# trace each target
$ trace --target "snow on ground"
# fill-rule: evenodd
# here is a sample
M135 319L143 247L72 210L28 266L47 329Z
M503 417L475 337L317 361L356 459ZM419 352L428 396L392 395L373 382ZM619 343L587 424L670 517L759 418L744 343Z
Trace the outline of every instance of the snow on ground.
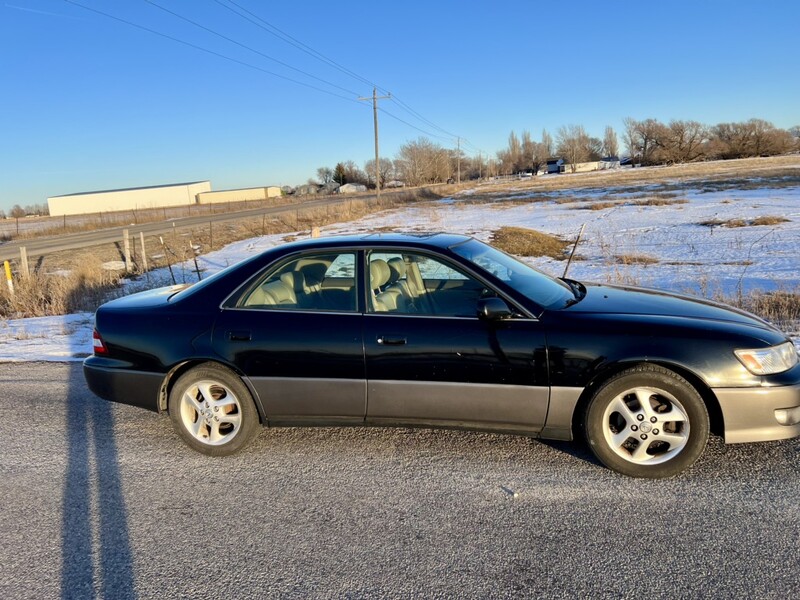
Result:
M713 297L753 291L797 291L800 287L800 185L790 181L753 179L738 188L730 189L713 183L685 184L678 182L598 189L541 192L535 188L498 192L484 185L444 200L380 212L356 221L321 228L324 235L393 230L406 231L444 231L469 234L489 242L493 231L505 225L531 228L574 241L583 223L587 226L568 275L579 280L642 285ZM92 314L0 321L0 361L79 360L92 352ZM197 259L205 276L293 237L282 234L243 240ZM132 292L157 283L172 284L170 273L164 269L150 273L147 280L129 282L126 288ZM562 276L566 261L538 258L525 260L548 273ZM172 266L178 284L195 281L194 264ZM776 216L786 221L754 226L753 220ZM739 220L739 227L723 226L730 220ZM641 204L656 199L663 205Z

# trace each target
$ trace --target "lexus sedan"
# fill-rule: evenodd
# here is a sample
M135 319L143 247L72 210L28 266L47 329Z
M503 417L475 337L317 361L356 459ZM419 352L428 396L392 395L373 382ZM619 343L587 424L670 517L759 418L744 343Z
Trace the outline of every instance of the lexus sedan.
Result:
M600 462L628 476L657 478L675 475L696 462L712 432L732 443L785 439L800 436L800 368L797 351L788 336L755 316L716 303L653 290L584 283L549 276L471 237L439 234L377 234L299 241L271 249L190 286L175 286L135 294L109 302L97 310L93 355L85 360L84 373L90 389L102 398L168 414L179 436L194 450L214 457L240 451L263 426L347 425L448 427L485 430L561 440L583 437Z

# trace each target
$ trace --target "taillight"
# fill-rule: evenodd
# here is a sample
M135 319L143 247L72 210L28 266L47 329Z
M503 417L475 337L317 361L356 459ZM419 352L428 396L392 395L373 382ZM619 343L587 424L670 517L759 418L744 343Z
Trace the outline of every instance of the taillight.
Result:
M108 350L99 333L98 333L96 329L93 332L93 346L94 354L99 355L104 355L108 353Z

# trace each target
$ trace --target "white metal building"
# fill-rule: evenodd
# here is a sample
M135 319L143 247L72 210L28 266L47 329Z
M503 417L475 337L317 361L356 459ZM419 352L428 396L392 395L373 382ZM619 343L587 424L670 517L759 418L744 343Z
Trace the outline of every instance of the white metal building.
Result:
M208 191L197 194L197 203L204 204L249 201L258 200L264 200L275 197L280 197L282 194L281 187L270 186L268 187L263 187L218 191Z
M191 205L196 204L198 194L212 190L210 181L195 182L146 187L91 192L57 196L48 198L49 211L51 216L57 216L119 211Z

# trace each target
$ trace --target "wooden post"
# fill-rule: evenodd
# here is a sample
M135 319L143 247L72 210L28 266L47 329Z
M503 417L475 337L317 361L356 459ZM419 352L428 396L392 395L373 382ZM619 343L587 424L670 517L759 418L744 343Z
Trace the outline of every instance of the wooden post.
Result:
M20 246L20 271L23 276L27 278L30 275L28 261L27 250L25 246Z
M145 242L144 233L140 231L140 240L142 259L142 267L144 272L148 272L148 266L147 262Z
M123 229L123 245L124 251L125 271L130 273L131 269L131 251L129 231L128 229Z

